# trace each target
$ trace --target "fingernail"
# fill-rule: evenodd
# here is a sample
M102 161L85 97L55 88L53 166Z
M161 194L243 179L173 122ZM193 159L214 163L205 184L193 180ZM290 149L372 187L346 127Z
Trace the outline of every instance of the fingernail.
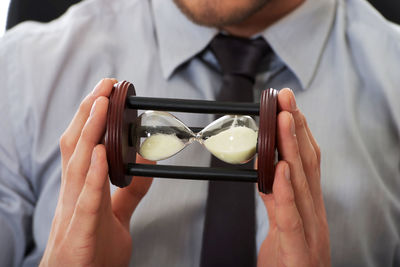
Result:
M295 129L295 124L294 120L293 115L289 114L291 115L290 126L290 131L293 136L296 134Z
M297 108L297 106L293 91L291 89L292 94L290 98L290 102L292 111L296 110Z
M101 86L101 85L104 81L106 79L103 79L97 83L93 91L92 90L92 95L97 96L100 90Z
M290 169L288 165L286 164L284 172L284 175L287 180L290 181Z

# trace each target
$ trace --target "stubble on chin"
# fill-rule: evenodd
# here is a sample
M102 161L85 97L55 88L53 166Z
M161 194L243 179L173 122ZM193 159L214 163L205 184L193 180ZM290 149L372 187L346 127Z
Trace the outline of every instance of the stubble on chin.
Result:
M271 0L257 0L249 1L249 4L244 8L239 8L231 7L229 10L225 9L224 1L218 0L202 0L198 1L194 0L173 0L177 6L181 11L188 18L195 23L204 26L220 28L226 26L235 25L240 23L250 17L258 11ZM192 2L189 4L188 2ZM231 1L233 0L226 0Z

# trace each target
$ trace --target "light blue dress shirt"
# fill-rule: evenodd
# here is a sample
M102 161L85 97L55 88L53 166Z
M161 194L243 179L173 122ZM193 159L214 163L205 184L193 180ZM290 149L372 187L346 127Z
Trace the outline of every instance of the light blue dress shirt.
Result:
M213 56L206 52L199 55L218 31L193 24L175 6L172 1L160 0L87 0L70 9L63 17L49 24L23 23L7 33L0 42L0 266L34 266L38 264L46 245L59 192L61 168L58 141L84 97L103 76L133 81L140 96L174 97L196 99L213 99L220 87L221 78ZM257 77L255 92L270 87L278 88L290 87L294 90L300 107L308 119L310 127L322 150L322 185L330 230L331 252L333 266L400 266L400 35L399 27L389 23L363 0L308 0L300 7L259 34L268 41L276 54L262 65L263 72ZM131 230L133 241L132 266L199 266L200 254L208 183L204 181L190 181L163 179L156 179L132 217ZM202 146L193 144L163 164L208 166L210 155ZM268 232L268 220L265 207L256 194L257 248ZM206 126L211 120L213 115L197 115L182 113L176 115L189 126Z

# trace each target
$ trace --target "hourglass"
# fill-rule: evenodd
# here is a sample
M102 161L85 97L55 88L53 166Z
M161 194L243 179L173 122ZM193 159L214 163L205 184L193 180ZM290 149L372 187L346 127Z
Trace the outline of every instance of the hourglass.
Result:
M204 180L213 180L247 182L257 182L260 191L264 193L271 193L274 176L277 101L277 91L273 89L263 90L259 103L218 102L214 101L142 97L136 96L133 84L124 81L114 85L110 98L104 142L106 147L110 179L113 184L120 187L128 186L133 176ZM232 168L222 168L186 166L136 164L136 153L147 159L155 161L166 159L178 153L193 142L199 142L211 153L220 160L232 164ZM167 111L197 113L220 114L224 115L204 128L188 126ZM240 169L234 166L245 163L253 159L257 153L257 169ZM258 127L252 116L259 116L259 127ZM145 110L139 117L137 110Z

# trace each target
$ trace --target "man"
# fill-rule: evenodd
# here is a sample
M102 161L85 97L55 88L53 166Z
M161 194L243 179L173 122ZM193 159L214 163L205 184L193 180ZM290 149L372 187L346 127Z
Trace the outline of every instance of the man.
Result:
M399 79L392 70L398 68L396 57L400 55L399 28L388 23L363 1L236 1L177 1L177 6L168 1L112 1L99 0L84 2L71 10L59 20L46 26L26 24L11 31L0 43L0 78L2 82L0 168L2 205L1 209L1 260L4 265L36 265L42 260L41 265L126 264L130 257L132 265L155 266L197 266L202 262L201 255L208 182L155 180L149 189L149 179L135 179L129 189L117 189L110 200L106 181L107 169L103 147L97 144L103 129L108 96L115 79L103 80L90 95L89 89L95 81L105 76L134 81L138 95L207 99L215 98L221 83L220 66L208 47L219 31L232 35L265 39L273 52L261 63L254 87L255 93L267 87L294 88L298 102L312 129L311 133L289 90L282 90L279 95L278 142L282 160L277 166L273 195L257 197L256 209L257 221L256 237L259 265L318 266L332 265L357 266L395 266L399 264L400 251L399 230L399 124ZM190 166L193 158L201 165L209 165L210 155L194 145L168 161ZM185 114L179 118L193 125L207 125L211 117ZM319 152L313 134L324 152L322 159L321 180L326 206L326 216L319 181ZM128 224L133 211L130 237ZM60 153L57 143L62 134ZM329 225L330 237L327 233L326 218Z

